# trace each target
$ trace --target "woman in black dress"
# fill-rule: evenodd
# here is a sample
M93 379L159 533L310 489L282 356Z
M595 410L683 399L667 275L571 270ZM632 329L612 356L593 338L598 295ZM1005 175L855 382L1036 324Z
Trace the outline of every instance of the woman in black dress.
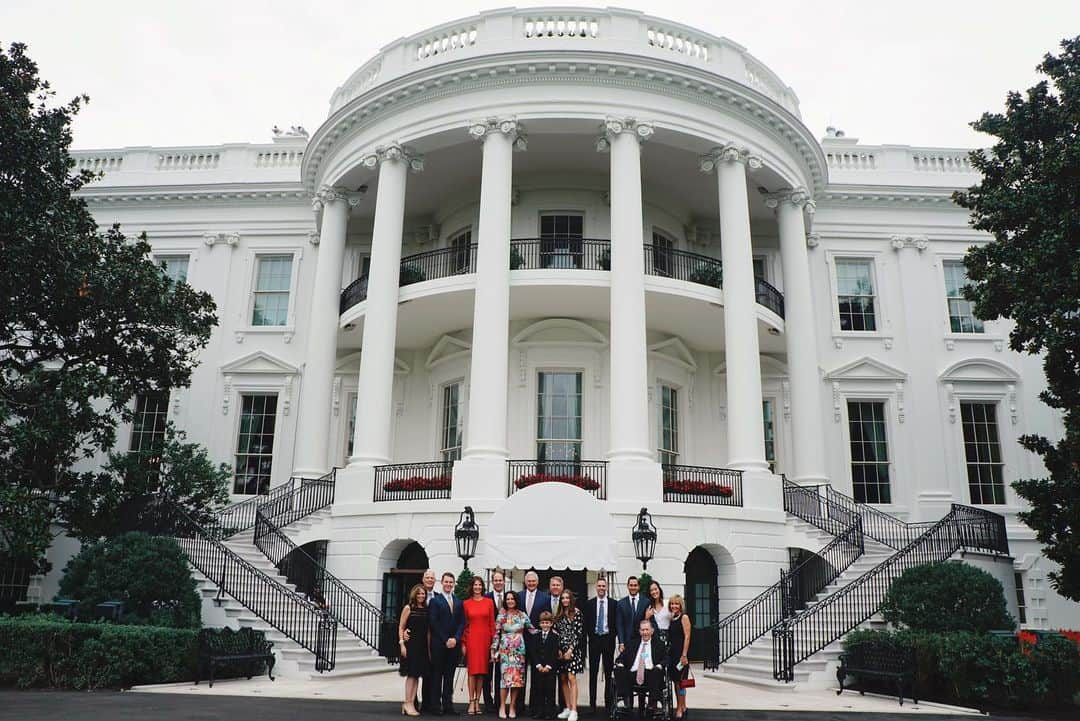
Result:
M423 586L418 584L412 588L409 594L409 602L400 615L398 632L399 640L399 672L405 679L405 700L402 705L402 714L410 716L420 715L414 704L420 678L428 675L430 664L429 650L430 646L427 601L427 593Z
M685 609L683 598L679 595L673 595L668 601L668 607L671 617L668 633L669 657L669 677L675 686L676 698L676 704L675 719L683 719L686 715L686 688L680 688L680 681L687 678L690 671L687 657L691 636L691 623L690 618Z

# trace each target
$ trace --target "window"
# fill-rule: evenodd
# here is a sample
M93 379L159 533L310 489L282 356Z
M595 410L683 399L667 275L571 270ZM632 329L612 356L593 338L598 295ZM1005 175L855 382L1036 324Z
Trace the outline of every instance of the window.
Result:
M1014 581L1017 605L1018 615L1020 624L1026 624L1026 605L1023 581L1023 574L1017 570L1014 574Z
M360 273L357 277L364 277L369 275L371 258L368 256L363 256L360 261Z
M241 412L237 443L234 484L234 494L263 495L268 493L271 477L273 449L276 420L277 394L242 394L241 399Z
M540 259L542 268L580 268L582 264L583 215L578 214L553 214L540 216Z
M348 398L349 406L349 419L347 427L346 450L346 455L345 460L346 464L353 454L356 425L356 416L358 401L358 393L350 393Z
M146 394L140 394L137 398L128 452L142 456L150 465L157 466L160 456L160 451L165 439L167 420L168 392L157 392Z
M582 372L539 372L538 377L537 422L537 455L538 465L548 464L547 473L576 473L576 464L581 459L582 431ZM567 462L575 466L570 468Z
M961 402L961 412L967 471L971 500L972 504L1005 504L1005 495L1003 479L1003 468L996 416L996 404L983 402Z
M256 261L257 265L252 320L252 326L286 326L289 307L289 294L293 259L291 255L266 255L257 257Z
M660 432L658 457L661 464L678 464L679 444L678 390L668 385L660 385L660 416L659 420Z
M458 380L443 387L442 402L442 418L440 440L440 453L444 462L451 463L461 458L462 448L462 428L461 399L462 383Z
M854 499L859 502L887 504L891 502L889 479L889 466L885 422L885 406L883 402L851 401L847 403L851 454L851 468Z
M658 274L666 276L670 276L672 272L674 243L671 239L658 232L653 232L652 239L652 253L653 271Z
M452 269L454 273L473 273L471 248L472 238L471 228L467 228L450 239L449 246L451 250L450 255L450 261Z
M969 283L963 261L957 260L950 260L943 263L948 311L951 333L983 333L984 329L982 321L974 316L971 303L963 297L963 288Z
M846 331L876 331L875 300L870 260L837 260L836 265L837 285L840 329Z
M186 283L189 264L189 255L180 255L155 256L155 260L162 269L165 275L171 279L174 283Z
M753 268L753 274L755 278L759 278L763 280L767 280L766 273L766 258L764 257L758 256L753 258L752 262Z
M767 399L763 401L763 414L765 457L771 472L775 473L776 469L776 464L775 445L776 447L774 416L774 400Z

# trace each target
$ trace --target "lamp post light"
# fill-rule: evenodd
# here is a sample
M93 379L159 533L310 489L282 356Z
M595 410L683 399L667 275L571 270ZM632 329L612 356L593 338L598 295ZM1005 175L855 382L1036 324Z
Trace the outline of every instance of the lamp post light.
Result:
M657 532L647 508L642 507L638 515L637 520L632 532L632 537L636 558L642 562L643 569L647 569L647 564L654 556L655 547L657 538Z
M463 560L464 568L468 569L468 560L474 557L479 536L479 528L475 521L473 509L467 505L460 516L458 524L455 526L454 535L457 548L457 555Z

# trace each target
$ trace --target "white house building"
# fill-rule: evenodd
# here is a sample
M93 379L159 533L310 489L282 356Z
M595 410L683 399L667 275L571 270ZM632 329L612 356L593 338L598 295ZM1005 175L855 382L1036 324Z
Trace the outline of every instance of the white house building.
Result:
M269 494L276 530L312 555L338 621L336 673L359 667L379 612L392 619L422 568L461 570L453 531L467 505L480 532L471 570L507 569L516 588L526 568L563 573L576 589L605 574L618 587L641 569L630 534L645 507L657 532L648 570L668 592L685 594L697 628L719 624L718 638L700 636L697 656L719 653L733 678L771 677L772 631L783 618L795 619L796 680L809 680L821 655L798 635L814 613L729 616L802 562L836 571L808 595L848 605L842 591L931 535L954 529L949 550L1002 578L1013 614L1028 628L1076 627L1080 611L1047 586L1047 565L1032 531L1016 519L1023 505L1009 483L1045 471L1016 441L1024 433L1060 434L1061 418L1039 402L1042 360L1009 351L1007 322L976 319L962 294L965 249L986 240L949 195L978 181L962 149L868 146L833 130L821 140L800 119L798 97L772 71L733 41L629 10L561 8L489 11L391 42L336 89L325 122L309 136L299 128L264 144L79 150L77 165L104 173L82 193L99 222L147 234L166 272L214 295L220 321L188 388L140 399L130 447L150 442L169 419L235 469L234 502ZM207 601L207 617L273 626L301 670L312 670L319 649L242 590L222 587L224 614ZM252 545L256 501L235 512L252 516L223 547L271 576L286 552ZM841 634L873 613L854 604ZM297 497L321 493L303 519Z

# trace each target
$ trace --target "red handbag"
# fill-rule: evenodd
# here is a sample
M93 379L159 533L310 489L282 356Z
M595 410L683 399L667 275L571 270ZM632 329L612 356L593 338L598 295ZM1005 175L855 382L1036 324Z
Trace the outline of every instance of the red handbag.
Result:
M680 679L677 684L679 689L694 688L696 685L696 681L692 674L692 671L688 665L687 670L688 674L686 678Z

